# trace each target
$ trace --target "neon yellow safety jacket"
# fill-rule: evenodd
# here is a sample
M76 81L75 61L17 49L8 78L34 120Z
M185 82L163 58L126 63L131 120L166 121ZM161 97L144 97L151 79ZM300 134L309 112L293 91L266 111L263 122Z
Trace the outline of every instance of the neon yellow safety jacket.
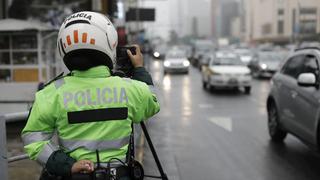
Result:
M31 111L26 125L22 132L22 138L25 146L24 147L31 159L36 160L44 165L47 163L48 159L55 151L60 150L67 154L75 160L87 159L96 162L96 156L95 151L99 149L101 162L107 162L112 158L125 159L128 148L130 135L132 131L131 126L132 122L137 123L147 119L157 113L161 109L155 95L147 84L139 81L110 75L110 70L105 66L98 66L85 71L72 71L71 76L66 76L53 82L40 91L36 93L35 101ZM58 139L58 144L53 142L52 137L56 132Z

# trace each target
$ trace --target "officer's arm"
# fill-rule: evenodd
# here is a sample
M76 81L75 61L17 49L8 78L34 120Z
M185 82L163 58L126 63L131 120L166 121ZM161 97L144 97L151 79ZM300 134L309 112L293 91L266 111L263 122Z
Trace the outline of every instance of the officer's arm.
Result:
M131 61L134 68L133 72L133 76L132 79L144 82L149 85L153 85L152 79L150 75L143 66L143 56L140 49L139 45L133 45L136 49L135 55L132 54L131 51L127 50L128 55Z
M144 67L136 67L138 68L134 68L133 73L132 79L137 80L143 82L144 82L148 85L153 85L152 77L151 76L146 70Z
M29 115L27 124L26 125L22 132L22 137L25 149L31 160L37 160L41 165L45 166L48 171L53 174L58 175L63 175L70 174L71 165L76 161L70 157L62 151L60 150L58 146L51 141L54 131L56 115L59 114L52 112L52 108L49 108L51 104L47 97L46 99L43 94L37 92L35 102Z
M134 67L133 75L132 79L136 80L141 81L141 82L135 82L136 90L135 92L138 98L134 100L133 109L134 113L133 114L133 120L135 123L139 123L139 122L147 119L157 113L160 109L160 107L155 94L152 79L150 75L143 66L143 58L141 53L140 48L138 45L134 45L136 48L136 54L134 55L129 51L127 51L127 52Z
M135 111L133 114L133 121L136 123L146 120L160 111L160 106L159 104L156 96L153 89L153 86L149 86L144 83L139 82L135 85L138 85L137 95L139 96L139 100L138 100L137 104L134 105Z

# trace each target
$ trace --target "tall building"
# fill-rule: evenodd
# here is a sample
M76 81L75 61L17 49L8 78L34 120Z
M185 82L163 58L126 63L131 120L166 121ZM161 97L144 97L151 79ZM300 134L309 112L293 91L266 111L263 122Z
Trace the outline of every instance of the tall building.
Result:
M245 28L245 40L251 42L270 42L282 44L284 43L308 40L314 40L319 37L315 35L320 33L320 19L318 18L320 13L320 5L319 0L244 0L245 20L246 27Z
M232 34L232 25L233 19L239 16L239 3L235 1L231 1L229 2L225 2L221 3L221 24L221 31L220 36L225 37L230 37Z
M220 5L219 0L211 0L211 22L212 28L211 26L212 34L213 38L216 39L219 35L219 18L220 14L219 10Z
M241 22L238 22L241 11L240 4L239 0L211 0L211 15L212 31L212 35L215 39L220 38L227 38L229 39L234 38L234 35L238 36L235 38L240 39L240 31L242 31L242 25L243 27L242 19L240 19Z
M154 35L158 35L167 39L169 38L169 33L171 30L175 31L178 35L180 37L191 35L196 31L199 37L206 37L211 38L212 36L211 15L210 17L211 7L211 0L177 0L155 1L150 1L142 1L141 6L148 8L156 8L156 18L155 22L144 23L145 27L148 29L149 33ZM197 24L196 28L193 24Z

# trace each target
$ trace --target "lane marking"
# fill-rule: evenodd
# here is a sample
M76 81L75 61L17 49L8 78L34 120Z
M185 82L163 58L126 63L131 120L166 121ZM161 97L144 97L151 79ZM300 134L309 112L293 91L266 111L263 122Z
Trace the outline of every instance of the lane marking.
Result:
M229 117L210 117L209 120L211 122L220 127L221 127L230 132L232 131L232 119Z

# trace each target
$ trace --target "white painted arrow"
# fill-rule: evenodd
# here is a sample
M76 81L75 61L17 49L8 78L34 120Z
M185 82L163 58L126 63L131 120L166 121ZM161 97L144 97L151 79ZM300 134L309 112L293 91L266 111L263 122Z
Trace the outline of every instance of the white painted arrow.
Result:
M221 127L230 132L232 131L232 119L229 117L213 117L209 118L209 121L219 126L220 127Z

